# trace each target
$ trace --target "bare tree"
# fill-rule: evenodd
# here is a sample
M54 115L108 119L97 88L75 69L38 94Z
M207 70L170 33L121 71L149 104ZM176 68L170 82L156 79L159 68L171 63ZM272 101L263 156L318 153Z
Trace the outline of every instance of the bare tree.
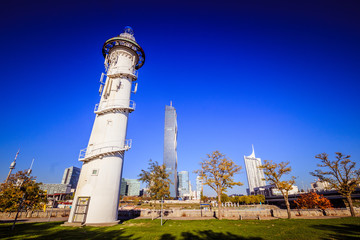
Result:
M282 162L278 164L271 161L265 160L263 165L258 168L260 168L264 170L265 180L274 185L282 194L283 195L287 210L288 218L289 219L291 218L290 205L288 199L289 191L292 190L293 186L295 182L295 177L293 176L288 180L281 180L281 179L285 174L289 174L291 171L291 167L289 166L289 162Z
M351 195L360 182L360 169L355 169L357 163L350 161L350 155L344 155L340 152L336 152L335 160L331 162L328 158L328 154L324 153L314 156L321 161L321 164L317 164L318 167L326 168L327 171L315 170L315 172L311 172L310 174L319 178L320 181L329 183L330 187L336 189L339 193L345 197L349 205L351 216L355 217L355 212L353 207Z
M217 193L218 211L218 219L222 219L222 215L221 196L224 192L226 192L228 188L231 188L236 185L242 185L242 182L235 182L233 178L234 174L238 173L241 169L241 167L237 165L230 159L226 158L226 156L218 151L215 151L211 154L207 154L207 158L200 162L201 169L194 171L202 178L203 184L209 186Z

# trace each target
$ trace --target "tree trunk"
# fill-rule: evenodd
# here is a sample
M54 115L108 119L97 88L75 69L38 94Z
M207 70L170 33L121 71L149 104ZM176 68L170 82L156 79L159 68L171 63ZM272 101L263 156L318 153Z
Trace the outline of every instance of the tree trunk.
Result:
M222 218L222 213L221 198L221 194L218 193L218 219L221 220Z
M356 216L355 211L353 207L352 201L351 194L350 194L346 196L346 199L349 205L351 216L354 217Z
M288 218L289 219L291 219L291 214L290 205L288 200L288 196L286 195L284 195L284 198L287 210Z

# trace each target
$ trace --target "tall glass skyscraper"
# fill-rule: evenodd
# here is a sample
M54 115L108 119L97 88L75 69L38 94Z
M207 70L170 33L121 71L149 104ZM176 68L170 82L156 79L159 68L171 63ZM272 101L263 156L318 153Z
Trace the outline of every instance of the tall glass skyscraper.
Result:
M189 176L189 172L187 171L180 171L178 174L178 181L179 185L178 190L179 196L183 198L186 196L190 196L190 187Z
M259 187L265 186L266 184L265 180L263 180L264 178L264 174L263 170L258 168L258 167L262 165L261 160L260 158L256 158L255 156L254 147L252 147L253 153L249 156L244 156L244 158L249 188L247 190L248 195L249 195L253 194L254 190L254 188Z
M177 187L178 189L177 168L177 115L175 109L170 102L170 106L165 106L165 115L164 138L164 145L163 162L166 166L166 170L169 174L170 179L172 182L170 185L170 197L177 198L178 194Z

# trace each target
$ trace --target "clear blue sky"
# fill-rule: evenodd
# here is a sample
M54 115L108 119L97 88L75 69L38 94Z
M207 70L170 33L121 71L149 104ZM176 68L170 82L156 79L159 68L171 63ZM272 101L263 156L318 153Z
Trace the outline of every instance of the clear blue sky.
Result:
M136 178L142 168L146 168L149 158L162 162L163 140L164 108L172 100L178 114L178 170L192 171L199 168L198 162L208 153L218 149L244 168L243 156L251 154L251 144L255 145L256 157L278 161L290 161L298 186L307 185L314 179L308 173L316 168L315 154L326 152L332 157L336 151L352 155L352 160L359 162L360 156L360 27L359 1L181 1L171 4L167 1L8 1L0 8L0 64L3 101L0 122L0 181L4 180L17 149L21 149L16 170L26 169L35 157L33 173L42 182L59 184L65 167L82 165L77 161L79 150L86 147L94 120L93 108L98 101L99 77L104 70L101 49L104 42L122 32L124 26L132 26L137 40L146 53L146 62L139 72L139 92L131 98L137 102L137 109L130 115L127 136L133 140L133 148L125 154L124 178ZM245 170L235 178L246 184L228 193L244 193L247 185ZM191 173L191 179L194 184L195 175ZM206 194L213 195L209 190Z

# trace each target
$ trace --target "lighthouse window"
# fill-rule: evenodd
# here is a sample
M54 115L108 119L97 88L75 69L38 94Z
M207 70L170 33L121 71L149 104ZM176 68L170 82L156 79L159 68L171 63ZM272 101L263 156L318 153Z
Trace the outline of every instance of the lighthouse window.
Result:
M95 176L99 175L98 174L98 169L93 169L92 171L92 175Z

